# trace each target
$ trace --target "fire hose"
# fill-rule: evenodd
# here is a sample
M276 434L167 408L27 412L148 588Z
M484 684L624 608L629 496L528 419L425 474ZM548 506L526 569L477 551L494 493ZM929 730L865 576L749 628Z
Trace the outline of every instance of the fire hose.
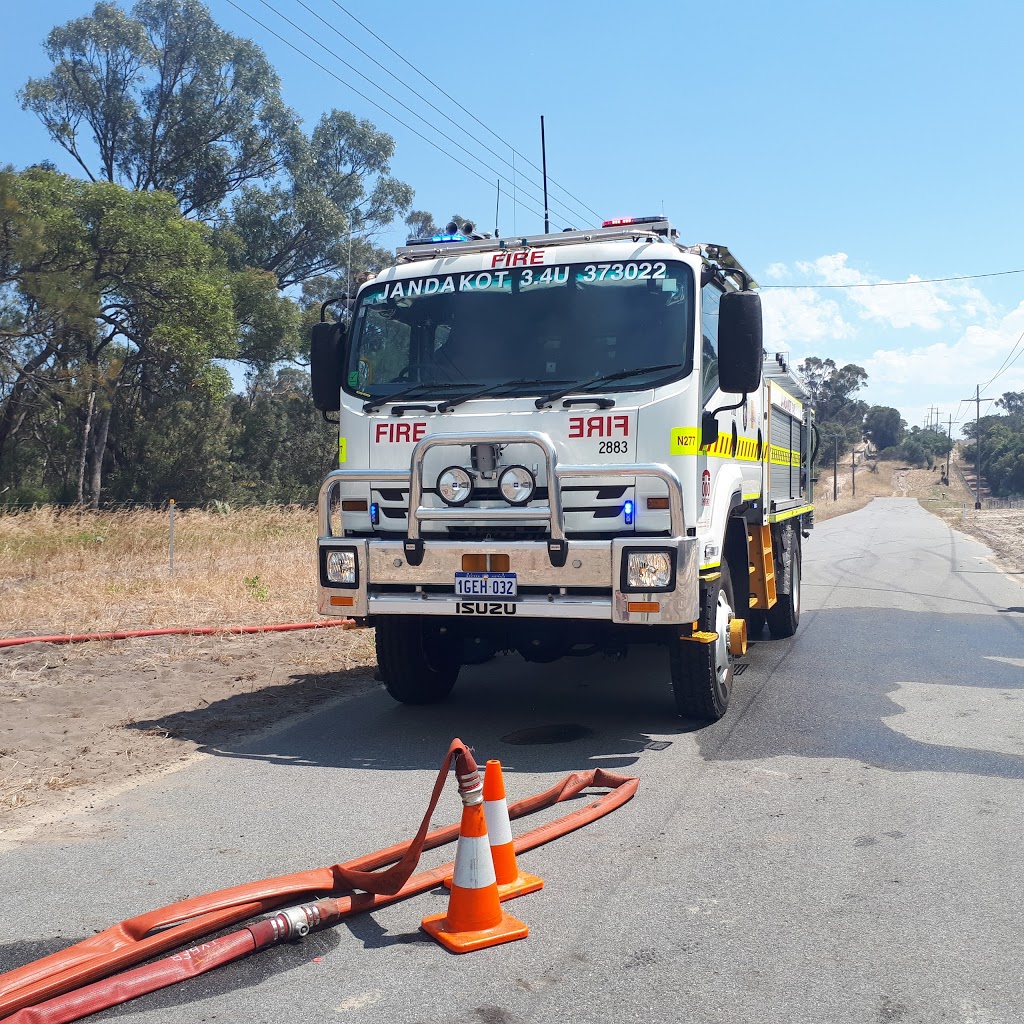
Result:
M428 832L428 827L453 761L462 797L481 785L472 752L457 738L451 744L435 782L429 803L414 839L344 863L245 884L185 900L123 921L77 944L0 976L0 1019L10 1024L58 1024L71 1021L196 975L269 946L301 936L356 914L381 907L437 887L454 866L450 863L413 875L422 852L449 843L458 836L458 824ZM509 817L518 818L571 799L590 787L609 790L585 805L514 839L515 854L530 850L603 817L633 798L640 780L597 769L571 774L547 790L509 805ZM110 978L112 974L257 915L276 910L286 903L309 900L195 948Z
M133 638L178 635L201 636L229 634L234 635L281 632L334 627L338 626L349 629L358 628L353 619L341 619L310 622L248 626L208 627L176 627L93 633L20 637L0 639L0 648L17 646L36 642L55 643L70 643L129 639Z

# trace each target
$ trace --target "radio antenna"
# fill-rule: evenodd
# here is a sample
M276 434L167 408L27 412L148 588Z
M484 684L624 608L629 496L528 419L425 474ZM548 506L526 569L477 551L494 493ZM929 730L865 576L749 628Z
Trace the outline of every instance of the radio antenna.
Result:
M546 156L545 129L544 118L542 114L540 118L541 132L542 159L543 193L544 193L544 231L546 235L550 230L549 219Z
M500 177L497 181L497 191L495 215L495 224L494 237L498 239L499 235L498 225L499 219L499 211L501 191L500 186Z

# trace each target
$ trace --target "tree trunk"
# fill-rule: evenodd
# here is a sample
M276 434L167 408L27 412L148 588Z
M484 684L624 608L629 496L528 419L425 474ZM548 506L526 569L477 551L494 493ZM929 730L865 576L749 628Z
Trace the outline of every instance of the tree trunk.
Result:
M22 367L14 384L5 401L0 406L0 456L13 436L14 436L26 417L27 409L24 400L32 384L35 372L57 351L57 346L48 341L41 351Z
M92 450L90 481L90 491L91 495L90 504L91 508L98 509L102 484L102 469L109 428L113 410L113 402L103 411L98 430L94 436L94 442Z
M86 419L83 429L77 484L77 501L79 506L84 505L84 486L85 472L89 447L89 442L95 403L96 393L94 389L89 394Z

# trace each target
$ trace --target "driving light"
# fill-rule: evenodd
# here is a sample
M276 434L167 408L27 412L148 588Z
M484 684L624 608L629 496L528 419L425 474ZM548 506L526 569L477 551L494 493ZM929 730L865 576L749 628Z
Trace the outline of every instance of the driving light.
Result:
M626 576L625 583L628 589L638 591L650 591L665 590L671 588L674 567L671 553L667 551L645 551L631 550L627 552Z
M504 499L512 505L522 505L529 501L535 491L535 479L529 469L520 465L514 465L503 470L498 480L498 487Z
M356 553L351 550L334 550L328 552L326 558L326 573L329 583L353 586L357 581L357 572Z
M437 485L438 494L445 503L451 506L459 506L465 504L470 498L472 491L472 480L468 472L461 467L451 466L442 471L438 478Z

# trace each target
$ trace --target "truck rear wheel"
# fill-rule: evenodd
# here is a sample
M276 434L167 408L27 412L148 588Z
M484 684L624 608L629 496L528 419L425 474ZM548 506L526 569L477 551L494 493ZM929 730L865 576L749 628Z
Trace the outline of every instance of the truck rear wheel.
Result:
M792 563L791 570L792 576L790 594L779 594L776 604L767 611L767 623L773 639L782 639L792 637L796 632L800 619L802 552L801 546L797 542L792 552Z
M680 717L712 722L721 719L727 710L731 694L733 678L733 663L729 648L729 625L734 615L734 599L731 578L727 563L723 561L715 599L706 610L700 623L701 631L718 633L718 639L711 643L702 643L691 639L673 638L669 645L671 677L676 709Z
M446 630L441 620L425 617L380 617L375 624L375 647L381 678L390 696L399 702L411 704L427 704L440 702L449 695L457 679L461 665L462 639Z

